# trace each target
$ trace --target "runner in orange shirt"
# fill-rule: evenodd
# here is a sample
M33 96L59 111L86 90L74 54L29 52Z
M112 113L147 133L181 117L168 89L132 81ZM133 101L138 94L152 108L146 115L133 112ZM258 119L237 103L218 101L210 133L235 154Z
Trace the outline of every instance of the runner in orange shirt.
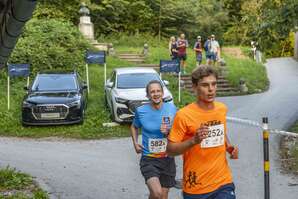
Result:
M197 96L197 101L179 110L175 117L172 129L168 137L167 151L169 155L178 155L183 154L183 193L184 199L235 199L234 186L230 169L226 157L226 151L230 153L232 159L238 159L238 148L231 145L228 140L226 134L226 119L227 107L223 104L219 102L215 102L215 98L217 86L217 74L211 66L201 66L192 71L192 81L194 90Z

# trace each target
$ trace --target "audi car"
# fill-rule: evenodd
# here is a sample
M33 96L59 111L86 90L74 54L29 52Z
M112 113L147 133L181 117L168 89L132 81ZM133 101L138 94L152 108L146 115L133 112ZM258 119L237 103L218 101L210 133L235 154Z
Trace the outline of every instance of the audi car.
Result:
M27 91L22 103L22 123L24 126L29 125L55 125L66 124L83 123L85 111L87 104L87 86L85 82L83 82L77 72L46 72L37 74L32 84L29 88L25 87Z
M173 98L171 93L165 86L169 84L167 81L163 81L155 70L151 68L133 67L127 68L118 68L114 69L112 73L110 78L106 81L105 90L105 103L111 113L111 117L113 121L120 123L127 122L131 122L134 116L135 109L139 106L143 104L149 103L149 99L146 97L146 93L145 88L149 81L154 80L160 81L163 87L164 91L163 101L173 103Z

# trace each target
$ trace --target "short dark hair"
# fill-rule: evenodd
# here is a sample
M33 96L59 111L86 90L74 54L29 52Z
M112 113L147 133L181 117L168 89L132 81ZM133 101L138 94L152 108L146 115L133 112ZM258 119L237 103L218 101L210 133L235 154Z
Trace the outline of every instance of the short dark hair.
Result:
M217 80L218 76L217 71L211 66L205 65L201 65L197 67L192 71L192 72L191 76L193 85L197 85L199 81L203 79L205 77L209 77L207 76L213 75Z
M161 89L163 93L163 88L162 83L158 80L151 80L146 86L146 95L149 99L149 88L151 84L160 84L158 85L162 88Z

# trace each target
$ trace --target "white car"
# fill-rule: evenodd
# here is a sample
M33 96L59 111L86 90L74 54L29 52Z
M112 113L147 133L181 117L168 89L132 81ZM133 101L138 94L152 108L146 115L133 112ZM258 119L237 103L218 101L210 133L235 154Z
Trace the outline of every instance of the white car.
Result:
M127 68L118 68L114 69L110 77L107 81L105 87L105 102L111 113L112 120L119 123L124 122L131 122L133 118L136 107L149 102L149 100L146 96L146 92L145 88L148 83L152 80L158 80L162 83L164 92L163 101L173 103L173 98L170 92L166 86L170 83L167 81L162 81L159 75L155 70L151 68L133 67Z

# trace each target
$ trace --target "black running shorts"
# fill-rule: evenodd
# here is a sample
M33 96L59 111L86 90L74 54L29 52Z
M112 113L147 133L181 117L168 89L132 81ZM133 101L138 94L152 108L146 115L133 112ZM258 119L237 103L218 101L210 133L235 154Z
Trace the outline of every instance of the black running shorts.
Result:
M145 179L146 183L148 179L152 177L158 177L160 181L162 187L169 188L173 187L175 184L176 167L174 158L172 157L156 158L143 156L140 161L140 169L142 174Z

